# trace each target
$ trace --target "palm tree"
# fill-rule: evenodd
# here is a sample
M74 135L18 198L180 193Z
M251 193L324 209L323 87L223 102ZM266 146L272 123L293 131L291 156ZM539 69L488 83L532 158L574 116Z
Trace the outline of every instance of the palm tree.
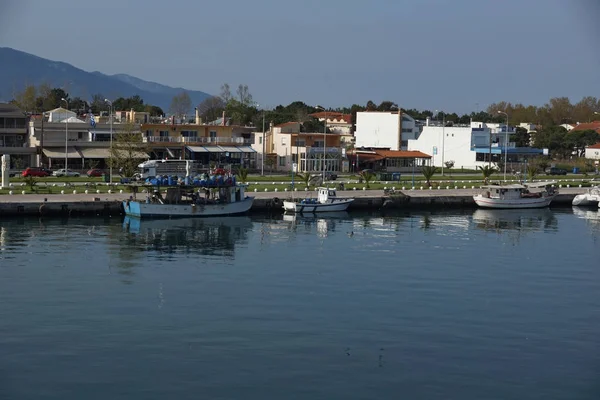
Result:
M359 175L362 180L366 183L366 187L369 188L370 188L369 182L375 178L375 174L370 171L361 171Z
M482 174L484 179L484 183L487 184L489 182L489 178L495 173L497 172L497 169L493 167L486 165L484 166L478 166L478 170L479 168L482 172Z
M246 168L240 168L238 171L237 175L240 182L245 184L247 182L248 176L248 169Z
M310 180L311 182L312 177L309 172L307 172L303 174L298 173L297 175L296 175L299 181L302 181L307 189L309 189L310 185Z
M428 186L429 187L431 187L431 180L436 173L438 172L438 168L434 166L430 165L428 166L423 166L422 169L422 173L425 179Z

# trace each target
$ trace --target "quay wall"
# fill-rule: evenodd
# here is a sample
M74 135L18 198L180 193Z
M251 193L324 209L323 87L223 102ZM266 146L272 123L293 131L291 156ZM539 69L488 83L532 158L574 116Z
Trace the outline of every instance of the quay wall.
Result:
M13 201L6 197L0 199L0 217L26 216L107 216L123 214L121 201L123 197L102 199L98 198L70 199L66 196L51 196L27 195L27 201ZM452 208L460 209L477 207L471 195L454 193L442 195L417 195L411 196L402 193L390 196L366 193L356 197L348 210L417 210L443 208L445 209ZM261 213L266 212L283 212L282 207L283 195L280 199L273 194L269 196L256 196L251 212ZM570 207L575 194L571 193L557 195L550 207Z

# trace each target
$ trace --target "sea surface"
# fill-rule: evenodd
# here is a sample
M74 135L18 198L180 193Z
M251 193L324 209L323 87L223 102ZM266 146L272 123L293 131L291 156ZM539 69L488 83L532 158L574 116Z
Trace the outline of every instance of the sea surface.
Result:
M52 219L13 219L0 221L0 399L504 399L600 399L600 215L597 210L484 210L382 215L336 214L325 217L236 217L192 220Z

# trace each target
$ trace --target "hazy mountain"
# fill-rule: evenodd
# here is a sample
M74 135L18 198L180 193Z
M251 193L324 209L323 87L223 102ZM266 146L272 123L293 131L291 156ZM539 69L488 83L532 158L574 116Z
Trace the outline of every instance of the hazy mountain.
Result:
M88 72L63 62L49 60L10 48L0 48L0 102L12 100L14 92L21 91L27 84L39 85L46 82L53 87L60 87L67 91L71 97L80 97L85 100L91 101L92 95L99 93L110 99L139 95L145 103L160 106L166 113L174 95L186 90L192 100L192 105L195 106L210 95L204 92L175 88L153 82L146 81L126 74L107 75L97 71Z

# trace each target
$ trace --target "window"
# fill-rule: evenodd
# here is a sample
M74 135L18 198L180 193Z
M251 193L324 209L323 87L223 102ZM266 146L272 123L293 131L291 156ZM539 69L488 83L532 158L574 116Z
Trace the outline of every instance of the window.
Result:
M402 132L405 133L412 133L413 131L413 129L411 128L402 128Z
M169 131L160 131L159 133L160 137L168 137L169 135Z
M196 138L198 136L198 132L196 131L181 131L181 135L184 137L192 138Z
M286 166L286 157L279 157L279 166Z
M210 131L209 133L209 137L212 138L216 138L217 136L217 132L215 131Z
M262 144L263 142L263 138L261 135L259 138L259 144L263 145Z
M286 145L286 137L282 137L281 140L281 145L284 146Z
M296 139L294 145L294 146L299 147L304 147L306 145L306 141L303 139Z
M84 132L78 132L78 139L81 140L84 138Z

